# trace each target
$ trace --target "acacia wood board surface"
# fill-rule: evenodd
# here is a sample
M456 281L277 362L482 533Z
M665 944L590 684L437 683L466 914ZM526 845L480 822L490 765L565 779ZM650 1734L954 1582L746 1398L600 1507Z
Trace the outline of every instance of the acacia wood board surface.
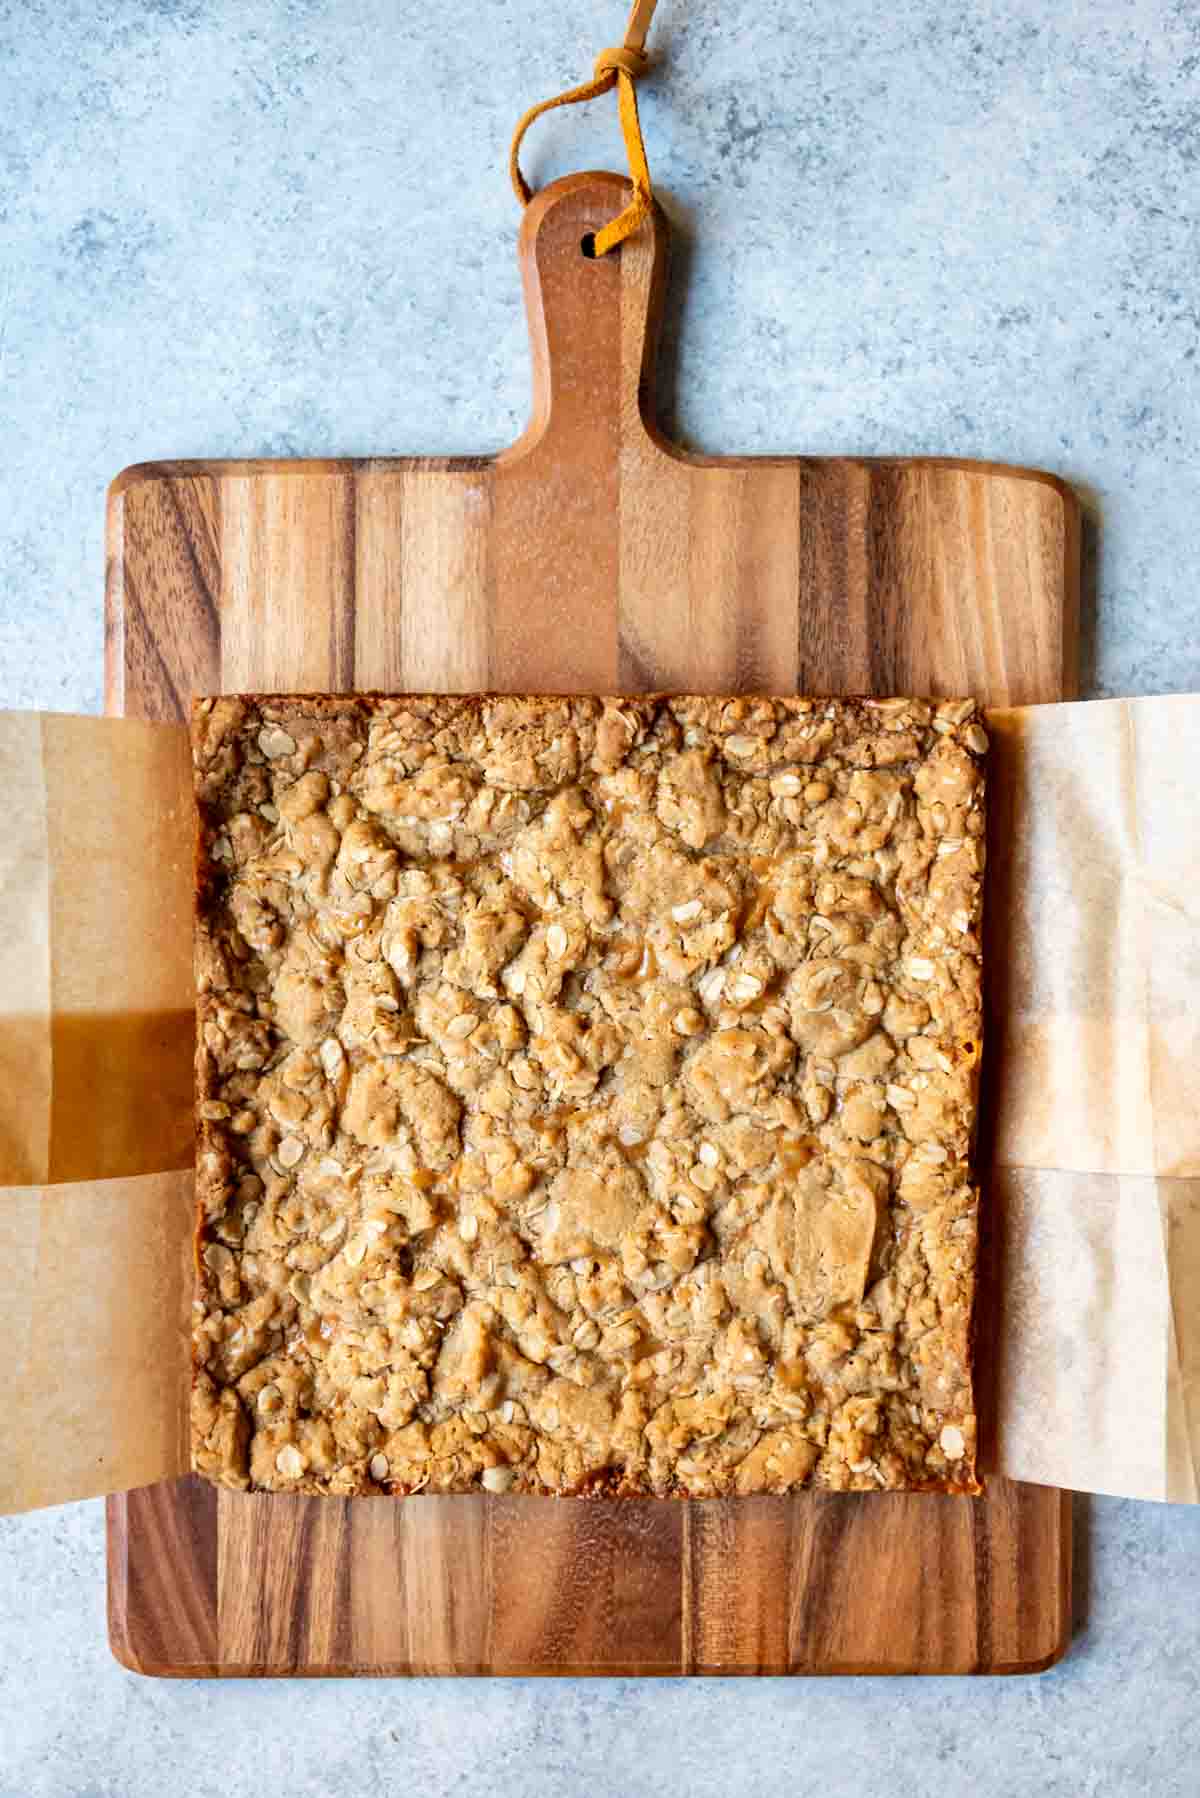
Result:
M1077 682L1078 509L1060 481L1033 471L951 461L709 457L685 454L661 437L650 414L655 342L665 285L666 226L660 214L609 258L588 259L580 244L624 203L618 176L585 174L554 184L526 210L519 247L533 342L534 398L530 428L508 451L480 458L154 463L125 471L109 493L105 692L111 713L179 720L194 694L227 691L648 691L971 694L991 705L1070 698ZM1070 1639L1070 1509L1063 1493L992 1479L984 1498L812 1494L733 1501L567 1500L477 1497L342 1500L235 1494L184 1478L108 1500L109 1636L122 1663L152 1675L1018 1672L1050 1665ZM980 1383L988 1384L986 1305Z

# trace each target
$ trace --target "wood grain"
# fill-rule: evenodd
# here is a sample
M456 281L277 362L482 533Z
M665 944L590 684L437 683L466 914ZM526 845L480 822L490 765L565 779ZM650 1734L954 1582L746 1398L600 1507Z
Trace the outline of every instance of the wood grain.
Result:
M178 719L193 692L301 689L635 691L642 690L972 693L995 705L1054 700L1075 691L1078 509L1061 482L1030 471L955 462L692 458L661 438L648 409L667 248L662 217L608 259L585 259L579 241L614 212L623 183L595 174L556 183L526 210L520 243L535 368L531 426L497 458L314 462L169 463L127 470L110 493L106 692L110 711ZM164 1674L397 1673L951 1672L1035 1670L1055 1660L1069 1639L1069 1510L1062 1494L996 1481L983 1500L819 1495L696 1504L469 1498L337 1501L219 1494L191 1479L125 1494L109 1502L110 1625L114 1652L129 1667Z

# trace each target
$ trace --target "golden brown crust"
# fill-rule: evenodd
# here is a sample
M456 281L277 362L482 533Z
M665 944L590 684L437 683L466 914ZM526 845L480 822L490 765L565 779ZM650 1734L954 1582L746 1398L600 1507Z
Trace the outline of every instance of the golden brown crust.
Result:
M977 1211L969 1170L979 1052L984 733L972 702L637 697L619 700L248 696L197 702L198 1264L193 1450L198 1470L231 1486L314 1492L493 1491L700 1495L828 1488L975 1490L970 1350Z

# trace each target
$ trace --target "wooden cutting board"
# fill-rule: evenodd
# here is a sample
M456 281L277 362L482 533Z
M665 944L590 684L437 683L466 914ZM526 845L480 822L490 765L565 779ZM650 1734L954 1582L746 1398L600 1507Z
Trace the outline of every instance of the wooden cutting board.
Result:
M110 492L106 694L110 712L181 719L194 692L301 689L971 693L997 705L1056 700L1074 692L1079 523L1072 495L1055 479L1028 471L946 461L689 457L661 439L649 414L655 334L664 288L666 228L661 217L609 259L588 259L580 242L624 204L619 177L586 174L548 188L526 212L520 243L534 354L534 420L519 442L496 458L152 464L125 472ZM996 1481L982 1500L885 1495L691 1502L447 1498L343 1501L238 1495L182 1479L109 1500L109 1602L112 1648L126 1666L153 1674L993 1672L1042 1669L1061 1654L1069 1637L1069 1506L1062 1493Z

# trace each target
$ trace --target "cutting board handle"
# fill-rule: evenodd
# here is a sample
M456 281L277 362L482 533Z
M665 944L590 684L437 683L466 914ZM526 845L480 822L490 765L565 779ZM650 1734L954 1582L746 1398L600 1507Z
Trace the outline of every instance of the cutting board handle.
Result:
M499 460L551 456L560 464L575 457L595 468L598 461L616 463L622 444L641 431L654 436L650 410L657 336L666 284L668 226L658 206L638 233L608 255L597 258L586 253L584 243L627 204L629 181L614 173L590 172L565 177L539 192L525 210L520 231L519 254L531 342L533 383L531 420L526 431Z

